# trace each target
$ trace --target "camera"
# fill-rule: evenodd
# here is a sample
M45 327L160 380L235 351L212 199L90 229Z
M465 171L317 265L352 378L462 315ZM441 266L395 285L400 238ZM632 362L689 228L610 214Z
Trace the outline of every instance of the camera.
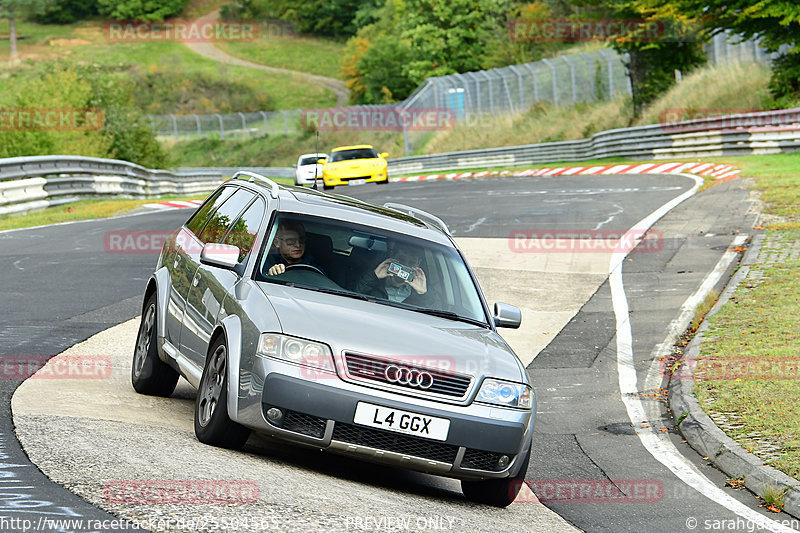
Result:
M404 265L395 262L391 262L388 268L388 272L389 274L400 278L407 282L413 281L415 274L414 270Z

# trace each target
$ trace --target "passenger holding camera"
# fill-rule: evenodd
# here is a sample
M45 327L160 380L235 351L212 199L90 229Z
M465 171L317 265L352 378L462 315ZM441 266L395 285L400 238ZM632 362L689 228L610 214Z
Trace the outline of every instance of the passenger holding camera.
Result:
M429 296L425 272L420 267L421 257L415 249L405 246L397 246L391 256L385 259L373 270L367 271L356 286L356 292L399 303L403 302L422 307L429 305Z

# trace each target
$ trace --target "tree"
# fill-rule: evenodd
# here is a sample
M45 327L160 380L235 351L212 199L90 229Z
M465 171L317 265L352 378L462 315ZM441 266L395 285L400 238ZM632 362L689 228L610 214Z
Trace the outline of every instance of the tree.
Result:
M588 13L592 17L632 23L610 41L612 46L618 52L629 55L626 63L632 87L633 119L639 116L647 105L669 89L675 82L675 71L688 72L706 62L702 37L695 29L690 18L671 7L663 7L661 0L578 0L578 4L589 8Z
M781 54L773 65L773 75L770 87L774 96L779 98L789 96L800 97L800 8L794 0L667 0L664 7L680 11L702 23L704 28L713 34L729 30L745 39L760 38L762 45L770 52L777 52ZM646 0L648 4L653 4L656 0Z
M10 58L13 59L17 54L17 43L16 20L17 16L24 14L38 14L43 12L47 7L53 3L53 0L0 0L0 17L9 19L9 24Z
M505 24L505 3L501 0L451 0L447 2L441 2L437 0L406 0L405 5L405 14L400 23L401 37L410 40L411 56L406 68L409 78L418 83L431 76L440 76L460 72L476 71L481 69L487 43L491 40L497 29Z
M118 20L161 21L178 14L183 10L189 0L97 0L100 14L108 16L113 19Z

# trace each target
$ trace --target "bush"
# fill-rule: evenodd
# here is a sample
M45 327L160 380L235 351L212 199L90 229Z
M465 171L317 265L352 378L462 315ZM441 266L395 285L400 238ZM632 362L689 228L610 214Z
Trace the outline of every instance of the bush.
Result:
M161 68L153 66L146 73L136 69L132 73L132 79L139 89L132 94L133 102L147 114L188 113L222 113L268 111L275 109L272 98L253 82L249 83L234 80L230 78L216 79L204 73L198 72L182 72L177 69Z
M102 129L90 124L85 131L69 129L72 124L45 126L41 119L51 112L89 110L92 106L92 88L90 83L80 78L74 70L58 67L45 74L22 78L18 77L4 82L10 96L4 111L6 125L0 129L0 158L6 157L48 155L80 155L102 157L107 156L111 145L111 137Z
M115 20L163 21L164 19L178 15L185 7L189 0L97 0L100 14L105 15Z
M67 24L90 18L99 14L97 0L57 0L47 6L41 14L35 15L34 19L38 22L44 23Z

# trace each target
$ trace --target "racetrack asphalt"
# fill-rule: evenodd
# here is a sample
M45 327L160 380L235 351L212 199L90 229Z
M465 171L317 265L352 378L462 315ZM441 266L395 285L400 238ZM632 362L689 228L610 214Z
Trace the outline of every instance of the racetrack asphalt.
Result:
M562 268L573 268L594 290L574 317L560 318L567 326L554 340L539 338L525 348L540 405L535 442L538 451L528 475L534 481L551 480L657 480L663 489L659 501L623 503L583 502L552 502L548 504L580 529L619 531L682 531L691 512L703 520L723 519L732 514L675 479L649 456L633 435L619 397L613 368L614 326L610 290L591 261L579 269L571 258ZM8 296L2 303L0 355L53 355L92 334L137 315L144 283L155 260L155 254L126 254L122 260L96 246L106 231L138 229L172 229L188 216L187 212L171 211L141 216L0 234L0 254L10 266L3 275ZM371 201L391 201L415 205L438 214L449 224L460 243L483 239L506 241L513 230L580 229L625 229L692 185L687 178L667 176L612 176L608 177L514 178L423 184L393 184L385 188L364 186L341 191ZM749 197L737 180L719 185L679 206L655 227L665 235L662 248L656 252L632 255L624 270L635 343L636 366L646 366L653 346L663 341L665 330L687 295L692 292L728 246L733 233L748 228ZM476 272L484 285L497 285L492 293L518 294L523 300L509 301L535 312L547 312L547 302L536 302L536 291L523 292L544 268L502 268L505 259L519 255L504 253L492 265L491 254L476 260ZM690 450L680 450L720 486L725 481ZM551 292L564 292L572 278L550 279ZM8 395L18 383L4 379L0 384L6 412ZM518 283L502 277L521 270L529 277ZM39 487L41 480L30 479L54 501L57 487ZM733 496L755 508L752 496L733 492ZM2 428L8 451L15 447L7 428ZM46 443L46 427L33 435ZM538 530L533 524L517 524L521 530ZM96 425L96 436L113 434Z

